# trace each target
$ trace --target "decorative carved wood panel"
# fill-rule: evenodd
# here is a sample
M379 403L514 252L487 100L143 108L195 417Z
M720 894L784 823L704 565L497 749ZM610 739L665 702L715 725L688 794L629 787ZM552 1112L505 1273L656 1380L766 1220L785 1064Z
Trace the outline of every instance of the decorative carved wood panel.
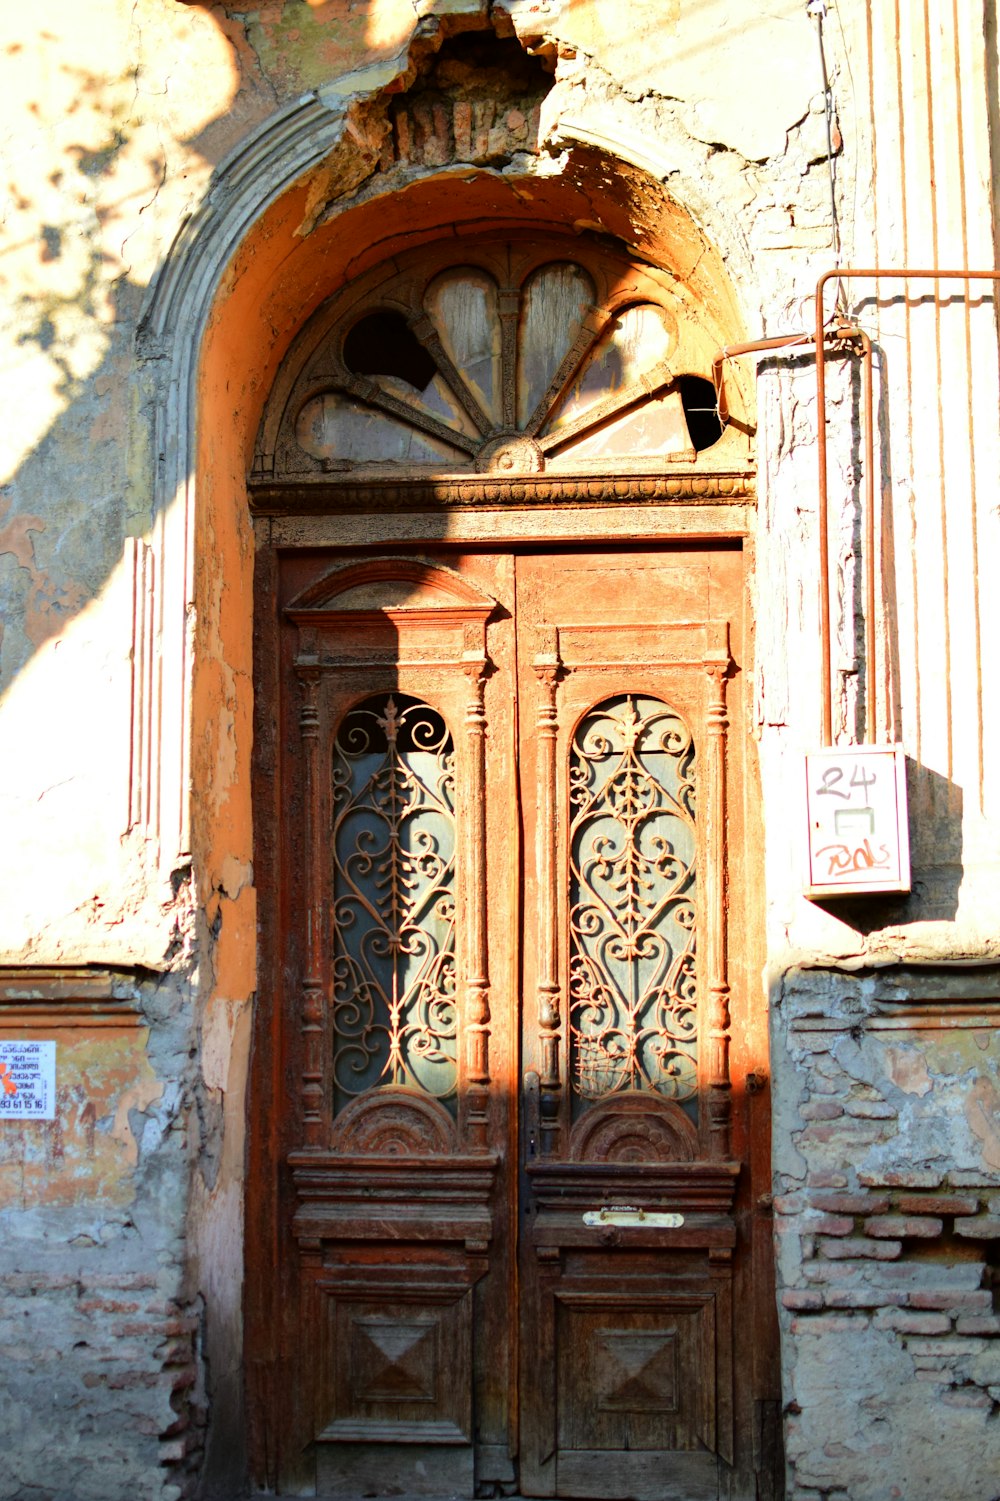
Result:
M277 755L267 788L273 822L271 1030L257 1034L273 1111L264 1159L275 1176L253 1316L272 1320L260 1365L268 1483L286 1492L392 1490L519 1486L526 1496L753 1496L753 1281L748 1239L750 1132L744 1076L756 1055L739 916L750 908L743 800L743 559L738 547L461 553L428 545L420 553L352 558L295 549L277 559L269 601Z
M527 1495L719 1494L734 1457L733 1303L736 1183L730 1056L732 984L727 913L740 888L729 858L729 841L741 842L740 757L733 752L730 696L740 654L742 568L739 554L633 552L598 558L581 554L537 554L518 561L519 696L536 705L536 719L520 746L525 842L526 931L523 1041L525 1154L521 1254L523 1299L521 1482ZM675 1226L644 1225L642 1216L668 1211L680 1218Z
M719 1446L717 1363L720 1344L730 1338L729 1287L665 1292L665 1280L660 1278L634 1283L627 1298L616 1288L557 1293L559 1451L694 1451L713 1456ZM642 1310L635 1309L632 1293L642 1292ZM723 1440L728 1448L732 1434L726 1433Z

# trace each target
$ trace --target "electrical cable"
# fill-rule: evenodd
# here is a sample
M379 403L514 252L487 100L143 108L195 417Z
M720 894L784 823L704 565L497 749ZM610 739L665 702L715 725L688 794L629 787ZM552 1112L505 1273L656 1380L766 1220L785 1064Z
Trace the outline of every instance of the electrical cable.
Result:
M833 98L826 56L824 36L824 23L827 13L826 0L807 0L806 12L816 20L823 90L829 181L830 187L832 246L836 266L841 264L842 246L836 195L836 162L833 145ZM831 320L838 316L846 316L847 307L845 287L838 277L835 305Z

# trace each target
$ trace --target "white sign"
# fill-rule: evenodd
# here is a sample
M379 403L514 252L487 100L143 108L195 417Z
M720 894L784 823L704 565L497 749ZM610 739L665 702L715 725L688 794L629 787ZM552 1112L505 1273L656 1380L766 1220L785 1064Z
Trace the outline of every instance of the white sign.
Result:
M56 1043L52 1041L0 1041L0 1120L55 1119L55 1075Z
M910 891L909 847L904 752L900 746L855 746L828 749L806 756L806 782L808 825L808 869L806 895L810 897Z

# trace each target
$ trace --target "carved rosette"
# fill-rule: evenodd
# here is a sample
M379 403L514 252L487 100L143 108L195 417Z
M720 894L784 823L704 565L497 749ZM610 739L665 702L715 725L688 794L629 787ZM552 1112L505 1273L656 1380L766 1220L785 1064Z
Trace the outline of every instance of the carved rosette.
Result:
M499 437L483 445L476 456L476 469L484 473L505 476L540 473L545 465L539 448L532 438L517 433Z

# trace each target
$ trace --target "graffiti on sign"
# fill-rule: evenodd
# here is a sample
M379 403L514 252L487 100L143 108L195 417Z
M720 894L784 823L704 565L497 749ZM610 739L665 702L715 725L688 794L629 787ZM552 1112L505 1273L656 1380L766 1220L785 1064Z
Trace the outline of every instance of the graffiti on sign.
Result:
M55 1116L55 1065L56 1045L55 1041L0 1041L0 1119L22 1120L31 1119L52 1120Z
M904 754L900 747L856 746L832 748L806 756L806 782L808 825L808 861L806 896L906 891L910 889L909 856Z

